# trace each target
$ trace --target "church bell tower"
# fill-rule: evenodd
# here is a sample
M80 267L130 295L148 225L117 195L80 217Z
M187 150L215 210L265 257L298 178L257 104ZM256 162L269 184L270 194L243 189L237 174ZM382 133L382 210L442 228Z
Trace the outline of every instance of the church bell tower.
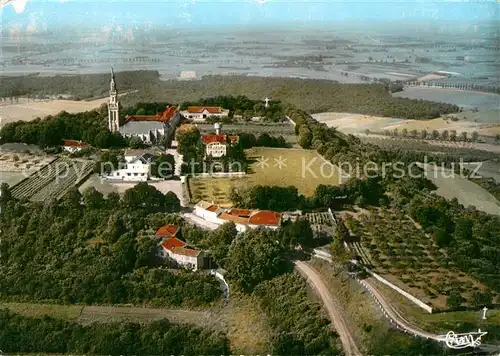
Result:
M110 132L115 132L119 131L119 106L118 95L116 87L115 78L114 72L112 67L111 72L110 89L109 93L108 114L108 127Z

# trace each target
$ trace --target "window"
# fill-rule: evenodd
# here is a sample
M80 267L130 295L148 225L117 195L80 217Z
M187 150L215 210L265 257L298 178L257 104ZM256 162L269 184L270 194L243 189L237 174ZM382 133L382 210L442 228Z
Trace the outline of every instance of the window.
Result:
M131 173L127 173L127 176L131 176Z
M116 176L119 176L119 172L116 172Z
M138 176L138 173L134 173L134 176Z

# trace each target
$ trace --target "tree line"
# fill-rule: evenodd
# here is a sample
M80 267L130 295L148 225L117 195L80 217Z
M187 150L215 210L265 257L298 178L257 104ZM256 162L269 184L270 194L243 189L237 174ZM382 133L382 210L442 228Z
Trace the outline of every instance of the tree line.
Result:
M0 348L3 352L28 353L38 353L114 355L166 355L175 354L198 355L226 355L230 354L228 339L224 334L190 325L175 324L165 319L154 321L147 324L127 323L94 323L87 325L80 325L75 322L62 320L46 316L42 317L33 317L16 314L5 309L0 309Z

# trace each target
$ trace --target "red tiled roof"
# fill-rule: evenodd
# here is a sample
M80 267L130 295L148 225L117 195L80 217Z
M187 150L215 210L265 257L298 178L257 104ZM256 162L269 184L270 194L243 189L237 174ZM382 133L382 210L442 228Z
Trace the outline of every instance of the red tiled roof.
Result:
M219 208L219 206L217 205L213 205L209 206L206 210L212 212L216 212Z
M218 142L222 144L226 144L226 135L202 135L201 137L203 141L206 145L211 143ZM228 136L231 142L233 143L238 141L240 137L236 136Z
M187 244L183 241L177 238L173 237L174 238L169 238L166 240L161 244L164 249L167 249L172 251L175 248L183 247Z
M227 221L231 221L235 223L244 224L249 224L249 219L247 218L241 217L234 215L228 214L230 213L222 212L224 213L220 214L219 219L225 220Z
M250 211L245 209L230 209L228 212L229 214L242 217L246 217L250 216Z
M210 113L212 114L216 114L221 113L223 109L221 107L209 106L191 106L186 110L190 113L200 113L206 110Z
M155 234L156 237L166 238L175 237L176 233L178 232L179 228L177 225L173 225L167 224L158 229Z
M75 140L63 140L63 146L76 147L84 147L88 146L88 144L84 142Z
M165 111L161 113L157 113L156 115L127 115L125 118L126 121L152 121L167 122L175 115L177 111L175 107L169 107L171 106L167 107Z
M253 225L273 225L280 226L281 214L276 212L270 211L257 211L251 215L249 219L249 223Z
M174 247L174 248L170 250L175 254L177 254L194 257L198 256L200 253L200 251L198 250L193 249L184 247Z

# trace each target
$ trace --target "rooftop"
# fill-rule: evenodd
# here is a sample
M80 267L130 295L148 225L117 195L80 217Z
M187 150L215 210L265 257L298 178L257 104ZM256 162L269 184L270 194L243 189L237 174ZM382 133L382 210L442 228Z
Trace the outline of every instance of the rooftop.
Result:
M206 110L207 111L212 114L217 114L223 112L224 109L220 107L216 106L191 106L186 110L190 113L200 113Z
M128 122L135 121L145 122L143 121L160 122L167 123L173 117L174 117L178 110L174 107L168 106L165 110L164 112L158 113L155 115L127 115L124 119Z
M166 224L158 229L155 234L156 237L167 238L174 237L177 233L179 230L179 226L175 225Z
M171 251L175 248L183 247L187 244L183 241L175 237L172 238L169 238L162 243L161 246L165 249L171 250Z
M74 147L86 147L89 145L86 143L81 141L75 140L73 140L63 139L63 146Z
M249 223L253 225L272 225L279 226L280 224L281 218L281 214L273 211L261 210L263 211L256 211L251 214L249 219Z
M196 257L200 254L200 251L198 250L193 249L184 247L176 247L170 250L175 254L183 255L187 256Z
M166 125L162 122L152 121L129 121L122 125L119 130L121 134L148 134L157 130L164 130Z
M239 141L239 137L237 136L216 135L202 135L201 137L204 144L208 144L216 142L218 142L224 145L227 141L227 136L232 143Z

